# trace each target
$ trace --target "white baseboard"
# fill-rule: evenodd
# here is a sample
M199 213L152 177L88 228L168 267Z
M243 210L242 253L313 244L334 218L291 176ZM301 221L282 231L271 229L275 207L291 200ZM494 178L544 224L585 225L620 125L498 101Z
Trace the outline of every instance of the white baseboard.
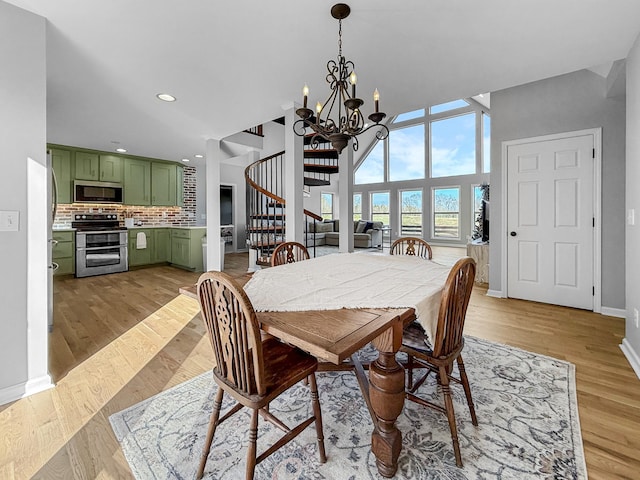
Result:
M505 298L503 293L502 291L494 290L489 289L488 291L487 289L487 296L499 298Z
M640 355L633 348L626 338L624 338L620 347L631 366L639 379L640 379Z
M604 315L621 318L626 318L626 310L622 309L607 307L602 306L600 314Z
M52 388L55 386L51 381L50 375L44 375L42 377L1 389L0 392L0 406L42 391Z

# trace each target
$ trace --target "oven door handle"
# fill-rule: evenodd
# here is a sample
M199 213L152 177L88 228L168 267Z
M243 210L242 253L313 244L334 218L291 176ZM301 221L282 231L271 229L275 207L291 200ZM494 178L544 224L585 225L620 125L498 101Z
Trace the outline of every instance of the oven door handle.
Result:
M77 250L82 251L89 251L102 250L109 249L122 248L127 246L124 244L119 244L117 245L106 246L90 247L77 247L76 251Z

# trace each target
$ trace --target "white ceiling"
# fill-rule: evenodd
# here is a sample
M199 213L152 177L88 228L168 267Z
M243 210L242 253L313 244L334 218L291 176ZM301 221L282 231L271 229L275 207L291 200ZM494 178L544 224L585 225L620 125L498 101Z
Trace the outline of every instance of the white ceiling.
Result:
M175 160L204 152L207 138L219 139L282 115L284 106L301 101L301 87L309 84L311 105L326 96L325 63L337 55L337 21L328 13L334 1L308 0L187 0L11 0L7 1L49 19L47 38L48 98L48 142L106 150L124 147L132 154ZM381 109L391 115L433 104L495 90L611 62L625 57L640 30L640 0L403 0L351 0L351 16L343 21L343 54L357 66L359 96L365 99L364 113L370 113L372 91L379 88ZM164 91L177 97L177 103L164 103L154 97Z

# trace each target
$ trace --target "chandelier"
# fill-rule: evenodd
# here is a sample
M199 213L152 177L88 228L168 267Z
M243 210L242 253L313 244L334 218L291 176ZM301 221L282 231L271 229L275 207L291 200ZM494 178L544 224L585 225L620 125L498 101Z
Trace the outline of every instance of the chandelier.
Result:
M357 79L354 62L346 60L342 53L342 20L350 15L350 9L349 5L338 3L331 8L331 15L339 21L338 44L338 58L327 62L327 72L326 80L330 88L329 96L324 103L317 103L315 112L307 107L309 89L306 84L303 89L303 107L296 110L296 114L301 118L294 123L293 129L296 135L305 136L308 126L314 132L311 142L312 148L317 148L322 141L328 141L339 154L352 138L354 151L358 151L358 143L357 136L373 128L377 128L376 137L380 140L387 138L389 134L388 127L380 122L386 117L385 113L379 111L379 94L377 88L373 95L375 111L367 117L373 124L365 123L361 108L365 102L361 99L356 97L356 85Z

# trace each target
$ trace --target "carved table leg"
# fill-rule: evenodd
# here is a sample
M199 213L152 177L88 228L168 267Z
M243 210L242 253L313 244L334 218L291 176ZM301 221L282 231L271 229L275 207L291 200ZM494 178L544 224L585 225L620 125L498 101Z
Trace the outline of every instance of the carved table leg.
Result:
M404 370L395 359L395 354L400 346L402 338L402 326L399 320L392 327L373 341L374 346L379 350L379 357L371 364L369 373L370 383L370 396L372 407L378 419L378 428L374 429L372 436L372 450L376 457L376 461L379 473L383 476L388 478L394 476L397 470L397 463L402 445L402 438L401 433L395 425L395 421L402 411L405 397L404 380Z

